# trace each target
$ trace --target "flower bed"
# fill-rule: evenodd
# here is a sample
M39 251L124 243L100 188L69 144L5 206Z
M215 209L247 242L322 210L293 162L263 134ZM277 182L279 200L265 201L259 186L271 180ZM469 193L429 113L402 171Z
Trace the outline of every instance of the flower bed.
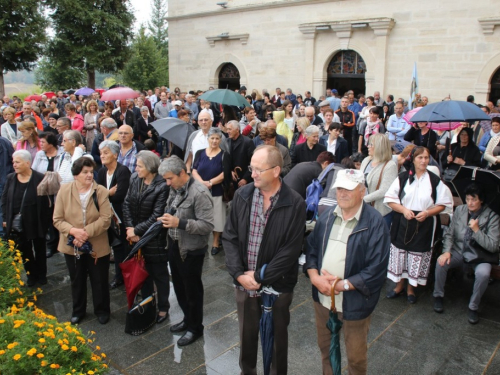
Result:
M32 301L36 301L36 292L32 293L30 297L26 297L22 289L23 283L20 277L22 261L19 251L15 250L13 243L6 244L0 241L0 307L0 374L103 374L108 372L108 367L105 361L105 354L101 353L98 346L94 349L88 345L94 341L95 332L90 333L90 338L86 338L79 328L71 326L69 322L59 323L55 317L44 313L41 309L36 308Z

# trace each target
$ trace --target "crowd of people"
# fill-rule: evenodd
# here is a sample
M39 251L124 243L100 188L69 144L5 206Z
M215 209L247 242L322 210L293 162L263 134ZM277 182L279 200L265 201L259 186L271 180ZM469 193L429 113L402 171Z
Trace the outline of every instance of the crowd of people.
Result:
M465 191L466 201L457 203L459 195L451 181L462 165L498 170L500 165L500 109L491 102L479 107L486 113L499 114L490 121L461 123L455 130L435 131L425 123L408 123L404 116L412 106L428 106L428 98L418 95L412 104L388 94L384 100L378 91L371 96L329 89L317 101L309 91L296 95L292 91L236 90L248 100L248 107L233 107L200 99L202 92L158 87L129 100L103 102L97 92L88 97L65 96L61 90L54 98L28 102L4 96L1 107L0 168L1 222L0 235L14 239L26 260L27 287L47 284L47 258L63 252L70 277L73 302L71 324L79 324L87 314L87 277L91 284L94 313L102 325L110 320L110 290L124 285L120 264L132 248L157 221L164 229L140 247L148 277L141 290L142 299L156 294L158 308L156 321L159 325L169 317L170 276L184 319L170 327L171 332L184 332L177 345L189 345L203 335L203 292L202 269L205 256L225 253L227 269L234 280L240 337L240 368L245 375L255 373L263 286L279 295L273 307L276 340L272 368L277 373L287 373L289 309L301 264L312 285L319 346L324 374L333 374L329 358L330 332L325 328L333 295L343 323L350 374L364 374L367 370L367 336L371 316L387 278L396 284L385 295L389 300L405 294L410 305L418 301L416 289L426 285L431 271L435 265L434 310L441 314L444 309L444 286L448 270L466 265L476 274L467 320L477 324L480 301L488 285L492 266L497 265L500 236L499 217L487 204L485 186L470 184ZM180 148L157 134L153 121L173 117L195 128ZM109 263L114 262L113 278L109 280ZM441 225L445 215L451 218L448 226ZM442 248L435 248L436 239L442 238Z

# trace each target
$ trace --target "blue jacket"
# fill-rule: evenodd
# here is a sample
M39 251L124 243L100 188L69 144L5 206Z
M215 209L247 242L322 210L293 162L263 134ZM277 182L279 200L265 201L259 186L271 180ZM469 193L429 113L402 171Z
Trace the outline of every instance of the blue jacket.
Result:
M0 185L5 185L6 181L7 175L14 172L12 162L12 155L14 152L12 145L6 138L0 136Z
M344 277L350 281L356 290L344 292L342 309L344 320L359 320L367 318L374 310L379 299L380 293L386 279L390 245L390 235L382 216L370 205L364 202L359 222L353 230L347 241L347 247ZM321 270L324 255L328 242L328 238L333 226L336 216L334 212L336 205L327 209L319 218L312 234L308 237L305 270L312 269ZM318 290L313 286L312 294L314 301L318 302Z
M348 144L346 140L344 138L338 137L337 140L335 151L335 162L340 164L341 162L344 158L349 156L348 149ZM328 151L328 140L329 136L330 135L326 134L325 135L320 137L319 141L319 145L320 144L324 145L327 149Z

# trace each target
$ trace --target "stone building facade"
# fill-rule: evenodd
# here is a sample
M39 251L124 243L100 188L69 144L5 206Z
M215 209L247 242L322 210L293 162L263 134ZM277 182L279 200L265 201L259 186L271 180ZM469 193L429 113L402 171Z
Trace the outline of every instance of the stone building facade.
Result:
M408 99L414 62L418 69L419 91L433 102L450 95L452 99L463 100L471 93L479 103L500 98L500 3L496 0L455 0L423 1L313 0L227 0L219 5L218 1L196 0L187 1L169 0L169 50L170 87L178 86L185 90L244 85L249 89L268 89L271 94L277 86L283 89L290 87L297 94L310 89L315 97L323 95L327 87L337 89L342 93L344 89L353 88L358 92L391 94Z

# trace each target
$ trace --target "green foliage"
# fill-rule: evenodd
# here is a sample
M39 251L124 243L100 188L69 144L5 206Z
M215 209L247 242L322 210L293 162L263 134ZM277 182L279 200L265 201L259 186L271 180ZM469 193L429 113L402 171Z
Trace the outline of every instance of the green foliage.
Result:
M146 36L144 28L141 28L132 43L131 48L131 55L122 72L124 83L129 86L135 89L151 89L157 86L165 85L168 81L168 61L158 48L152 36Z
M0 94L4 94L3 73L9 71L30 70L38 58L46 39L46 32L47 22L39 0L17 0L9 1L1 0L0 25Z
M152 15L150 20L148 23L148 29L149 33L153 36L155 43L165 56L168 56L168 30L167 13L168 5L166 0L152 0Z
M70 66L66 66L58 60L54 60L44 57L40 61L35 71L35 83L40 86L41 86L44 91L53 91L55 92L62 89L75 88L79 88L84 86L86 81L86 76L82 69Z
M110 73L122 69L129 55L129 49L127 44L132 34L133 14L129 11L130 5L127 0L95 0L91 2L85 1L63 0L46 0L47 5L52 9L51 17L56 37L50 41L47 52L52 61L56 60L65 66L83 69L88 75L88 87L95 87L95 71Z

